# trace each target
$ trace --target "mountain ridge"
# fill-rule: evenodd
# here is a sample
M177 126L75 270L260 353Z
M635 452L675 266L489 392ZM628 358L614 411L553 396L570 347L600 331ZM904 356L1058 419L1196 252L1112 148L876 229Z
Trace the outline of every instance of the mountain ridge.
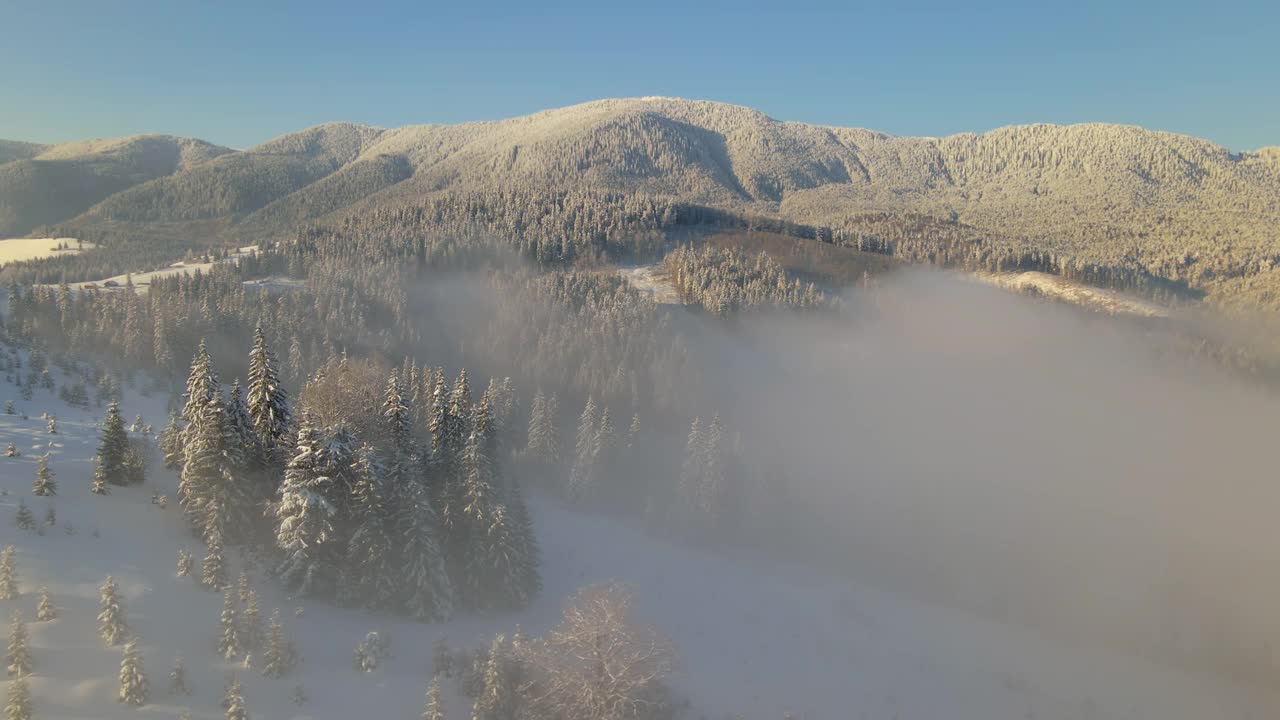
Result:
M1280 265L1280 148L1236 153L1209 141L1182 134L1104 123L1010 125L985 132L933 137L898 136L863 128L844 128L776 120L752 108L709 101L651 97L598 100L502 120L383 128L344 122L327 123L274 138L251 148L206 154L184 167L146 177L50 222L72 230L110 227L122 232L188 228L245 239L286 234L301 224L338 221L351 214L412 204L437 193L506 190L584 189L645 194L742 213L819 226L842 227L869 213L915 213L971 226L1045 251L1079 257L1089 262L1122 261L1177 281L1203 285L1233 284ZM9 167L29 159L0 163L0 181ZM16 144L10 154L34 152Z

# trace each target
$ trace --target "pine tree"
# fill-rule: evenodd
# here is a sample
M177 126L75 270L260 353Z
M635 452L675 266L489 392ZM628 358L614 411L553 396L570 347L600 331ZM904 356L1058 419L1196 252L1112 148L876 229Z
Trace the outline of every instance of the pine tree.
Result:
M703 471L705 467L705 443L699 418L693 419L686 445L684 460L682 464L679 485L679 492L685 511L692 511L698 508Z
M245 603L246 607L240 614L239 640L245 650L250 652L258 650L263 640L263 634L262 621L257 594L251 589Z
M276 678L281 677L291 670L295 662L295 656L291 644L284 638L279 611L275 610L272 614L269 625L265 650L263 656L262 674L267 677Z
M318 433L313 426L309 415L304 414L298 430L295 451L285 470L285 478L280 490L280 499L275 508L276 544L284 556L276 571L287 588L306 594L323 593L332 583L333 571L329 545L334 535L334 519L337 511L325 494L331 483L329 463Z
M57 608L53 602L49 591L47 587L41 586L37 610L37 621L41 622L45 622L57 619Z
M568 496L574 502L583 502L593 489L597 447L598 421L597 410L593 397L589 396L581 416L577 433L575 449L575 461L570 474L568 484Z
M143 668L141 655L138 651L136 640L131 640L125 645L120 671L120 689L117 700L122 703L138 706L146 704L149 692L149 686L147 677Z
M449 402L450 392L445 380L443 369L438 367L433 374L433 386L430 396L429 429L432 437L432 454L438 464L448 457L449 448L447 447L451 422L449 416Z
M411 617L423 621L446 621L452 616L455 604L455 587L446 569L445 556L440 545L438 521L425 488L414 478L394 485L394 507L392 525L398 544L396 557L401 570L400 577L401 597L404 608Z
M521 569L519 563L521 551L514 525L503 502L501 480L491 458L487 456L481 432L473 429L467 441L464 463L465 477L461 497L463 505L458 529L461 539L461 562L457 575L463 578L461 583L464 594L474 606L483 608L519 606L521 597ZM484 420L482 416L477 424L483 426Z
M240 682L234 675L224 697L223 704L226 709L226 720L249 720L250 716L245 704Z
M114 400L108 408L99 440L97 456L97 468L95 473L100 472L109 484L124 485L129 481L126 467L129 451L128 439L118 402Z
M398 375L393 371L390 376L384 394L384 402L382 408L382 415L387 435L391 446L395 451L406 455L411 452L412 436L412 421L409 407L405 403Z
M489 651L483 677L483 690L475 702L472 720L512 720L514 712L514 701L513 690L508 683L508 675L504 666L506 661L506 649L503 635L498 635L493 641Z
M178 577L185 577L190 576L193 566L193 556L187 549L178 549L177 569L176 573Z
M57 494L57 487L56 476L49 467L49 457L47 453L38 460L36 473L32 488L32 493L37 496L51 496Z
M152 352L155 365L168 377L174 361L174 356L170 340L165 313L158 311L154 313L153 338Z
M110 491L108 485L106 472L99 458L95 456L94 461L94 469L92 478L91 491L93 494L104 495L109 495Z
M10 676L24 677L32 672L32 659L28 643L28 637L26 627L20 612L15 611L12 617L7 656L7 671Z
M33 720L33 710L30 689L25 677L19 677L9 683L5 712L6 720Z
M164 458L164 466L169 470L180 472L185 461L185 455L183 447L183 430L179 423L177 413L171 413L167 424L160 434L159 446Z
M268 347L261 324L255 328L254 342L249 357L249 381L247 398L248 414L254 431L257 437L261 466L283 465L289 449L285 445L291 421L287 392L279 380L275 356Z
M211 590L220 591L228 585L228 581L221 540L221 533L215 530L209 534L206 555L202 563L201 585Z
M216 528L222 539L248 537L254 532L255 509L262 496L251 485L244 471L244 463L240 440L220 395L216 395L198 408L188 426L184 443L185 459L178 488L179 500L189 523L194 530L207 534Z
M697 508L704 517L704 523L711 527L718 523L722 515L724 500L724 469L723 427L718 414L713 417L703 441L701 482L699 487Z
M384 480L385 470L372 448L366 445L357 452L356 475L351 506L352 533L348 545L339 593L339 603L350 606L360 605L368 609L386 608L391 605L397 593L397 576L403 572L392 553L392 539L388 534L391 522L391 510L387 502L387 484Z
M535 395L531 405L531 411L528 430L528 440L525 451L526 458L548 466L558 461L559 451L555 428L556 400L554 395L548 398L539 390Z
M125 612L118 591L118 587L113 577L108 576L101 588L100 612L97 618L100 637L110 646L119 645L129 637L131 632L125 619Z
M239 452L240 474L249 470L257 470L266 466L264 454L259 446L259 440L252 422L238 377L234 382L225 402L226 418L229 425L228 433L235 439L235 444Z
M169 692L173 695L191 695L191 690L187 684L185 667L182 657L177 657L169 674Z
M426 706L422 715L422 720L445 720L445 712L442 700L438 676L434 676L431 681L427 694Z
M220 617L220 632L217 647L218 654L225 659L232 659L240 655L242 651L239 634L239 627L234 596L232 591L229 589L224 592L224 602Z
M515 585L512 590L512 604L516 607L524 607L541 591L542 583L539 569L541 556L539 546L535 536L531 518L520 488L513 478L508 478L505 486L504 501L508 510L513 537L513 561L516 571Z
M436 636L432 643L433 658L432 662L433 666L433 677L443 676L447 678L451 678L453 674L453 656L445 636L442 634Z
M0 600L9 600L20 596L17 571L15 565L15 548L11 545L6 545L0 555Z
M20 498L17 511L15 517L15 523L18 528L22 530L31 530L35 528L35 521L33 513L25 503L24 499Z
M181 415L181 420L189 425L200 412L204 405L220 396L218 377L213 370L211 360L208 354L205 341L201 340L191 366L184 394L185 403Z
M55 506L51 500L46 506L45 521L45 526L51 527L56 524L56 513Z

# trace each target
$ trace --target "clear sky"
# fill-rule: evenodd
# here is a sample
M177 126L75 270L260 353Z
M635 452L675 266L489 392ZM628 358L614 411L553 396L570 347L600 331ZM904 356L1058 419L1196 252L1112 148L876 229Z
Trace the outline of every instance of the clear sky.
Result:
M335 119L386 126L499 118L606 97L668 95L745 104L780 119L872 128L897 134L938 135L1030 122L1117 121L1202 136L1239 151L1280 143L1280 0L1127 1L1065 0L881 2L775 0L761 3L590 0L450 3L311 0L303 3L177 0L0 1L0 138L49 142L153 132L195 136L234 147L246 147L277 135Z

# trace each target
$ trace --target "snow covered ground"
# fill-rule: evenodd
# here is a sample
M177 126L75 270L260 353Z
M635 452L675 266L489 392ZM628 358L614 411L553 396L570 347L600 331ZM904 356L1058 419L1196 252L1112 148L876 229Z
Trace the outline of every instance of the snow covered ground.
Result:
M545 592L534 606L519 614L465 618L443 625L428 625L290 599L258 571L251 572L265 616L280 607L287 634L299 647L304 664L280 680L240 671L248 707L258 720L418 718L429 678L432 640L444 633L454 646L476 647L518 625L534 636L556 623L562 598L584 585L617 577L634 588L640 618L663 627L681 651L681 671L674 685L689 701L687 718L779 720L786 710L805 720L945 720L1139 718L1166 720L1269 719L1280 715L1280 691L1235 686L1213 677L1176 671L1095 648L1079 647L851 583L683 548L630 529L610 519L580 514L536 497L531 503L544 556ZM144 487L116 488L106 498L88 493L100 409L81 411L64 405L42 388L30 402L21 400L16 386L0 381L0 404L9 399L29 418L0 414L0 446L14 441L23 456L0 460L0 544L16 545L22 597L0 603L1 620L19 608L28 620L35 665L32 681L36 718L67 720L174 718L186 707L196 719L222 718L219 706L226 673L237 667L214 652L221 598L174 574L178 549L189 549L199 564L204 549L186 530L174 499L175 477L156 467ZM129 622L138 635L153 694L150 704L139 709L115 703L121 648L105 648L95 630L99 586L109 573L122 588ZM37 456L48 449L58 480L57 523L40 534L17 529L11 520L20 497L43 523L47 502L29 494ZM393 656L375 673L361 674L353 668L353 647L372 629L391 635ZM129 390L122 405L127 423L138 413L157 426L163 424L164 397L144 398ZM178 655L184 658L193 695L173 697L166 692L168 671ZM34 623L38 587L48 584L61 616L52 622ZM449 718L469 718L470 707L452 680L444 685ZM40 413L57 414L60 433L49 436ZM311 700L299 708L289 698L300 683ZM172 502L163 510L151 503L152 493L167 494Z
M91 249L94 245L88 242L79 242L73 238L14 238L12 239L0 239L0 266L14 262L38 259L63 254L78 254L82 249ZM60 244L67 244L66 249L57 249Z
M683 303L662 263L644 265L621 267L618 271L634 288L650 295L656 303L678 305Z
M123 288L127 280L131 279L135 286L135 290L140 293L145 293L154 279L173 276L180 274L193 274L198 271L204 273L209 272L216 262L192 262L178 261L165 268L153 271L119 275L98 280L74 283L69 286L75 289L90 285L111 288ZM257 252L257 246L246 246L239 249L218 262L228 262Z
M1048 298L1111 314L1130 315L1145 317L1166 317L1169 311L1158 304L1114 290L1095 287L1047 273L1039 272L1021 272L999 273L975 272L970 275L980 282L1019 292L1035 291Z

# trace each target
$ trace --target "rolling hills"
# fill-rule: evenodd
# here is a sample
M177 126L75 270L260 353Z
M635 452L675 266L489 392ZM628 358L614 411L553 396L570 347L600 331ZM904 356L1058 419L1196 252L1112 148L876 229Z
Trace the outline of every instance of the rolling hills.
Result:
M110 228L125 233L226 236L245 242L290 232L299 224L337 221L348 215L411 204L433 194L504 190L610 190L667 197L680 202L834 228L856 226L867 213L916 214L967 228L974 234L1091 263L1127 266L1200 289L1221 302L1280 304L1280 277L1271 277L1280 257L1280 149L1238 153L1197 138L1122 125L1026 125L942 138L900 137L868 130L780 122L747 107L662 97L597 101L501 121L382 129L336 122L283 136L240 152L189 140L147 137L47 147L0 142L0 233L24 232L41 223L72 229Z

